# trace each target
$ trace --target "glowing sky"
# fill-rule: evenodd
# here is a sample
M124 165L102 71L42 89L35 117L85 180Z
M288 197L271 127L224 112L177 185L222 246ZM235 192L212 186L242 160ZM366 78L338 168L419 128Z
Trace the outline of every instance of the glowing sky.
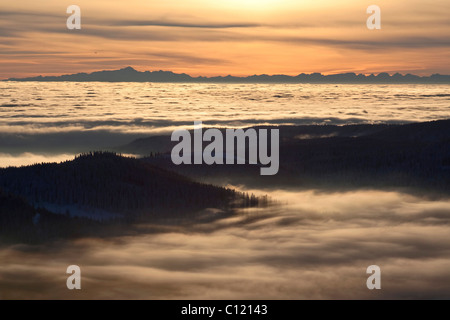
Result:
M168 70L196 75L211 75L291 74L319 72L326 74L346 72L366 73L395 72L429 75L433 73L450 74L450 2L446 0L384 0L372 1L350 0L342 1L320 0L133 0L77 0L73 2L51 0L2 2L0 16L0 78L61 74L121 68L129 65L139 70ZM82 30L70 30L66 29L66 8L72 4L80 5ZM371 3L381 7L382 30L368 30L366 26L367 8Z

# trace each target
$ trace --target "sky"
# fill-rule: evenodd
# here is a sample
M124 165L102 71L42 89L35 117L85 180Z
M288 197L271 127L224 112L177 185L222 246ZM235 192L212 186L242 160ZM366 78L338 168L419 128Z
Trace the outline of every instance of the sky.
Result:
M53 0L2 2L0 13L0 78L54 75L117 69L130 66L140 71L166 70L198 76L272 74L293 74L318 72L330 74L347 72L364 73L394 72L428 75L435 73L450 74L450 2L446 0L376 0L371 1L351 0L342 1L318 0L168 0L161 1L145 0L78 0L71 2ZM81 10L81 30L67 30L67 6L77 4ZM381 30L369 30L366 25L368 6L374 4L381 8Z

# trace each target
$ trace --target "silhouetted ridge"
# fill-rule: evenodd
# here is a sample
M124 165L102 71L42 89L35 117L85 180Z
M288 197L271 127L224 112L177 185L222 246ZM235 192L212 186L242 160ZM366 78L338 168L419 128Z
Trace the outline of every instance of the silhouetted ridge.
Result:
M28 202L22 197L11 194L0 189L0 244L6 244L23 242L24 243L37 243L41 241L55 239L64 237L65 238L77 237L83 235L99 235L99 223L88 219L76 217L70 217L66 215L55 214L43 208L36 208Z
M119 149L125 152L139 152L139 150L155 151L161 154L147 158L147 162L179 172L198 180L213 183L243 184L252 187L260 187L265 185L311 189L312 188L338 190L365 188L391 188L423 193L428 192L450 195L450 119L429 122L398 125L381 124L377 125L366 124L339 126L332 125L286 126L277 127L280 131L280 170L275 176L259 176L259 166L251 165L236 165L232 166L222 165L185 165L175 166L170 160L170 149L175 142L170 142L170 136L156 136L146 139L137 140Z
M128 216L149 216L157 214L175 215L210 207L220 208L229 207L237 201L245 205L251 205L251 198L232 190L195 182L178 174L154 166L133 158L122 157L113 153L95 152L78 156L74 160L58 164L39 164L25 167L0 169L0 187L13 194L22 196L35 206L44 206L48 208L73 206L68 208L68 214L73 214L69 210L74 210L94 208L113 213L124 214Z
M304 74L303 73L296 76L280 75L254 75L245 77L227 76L205 77L201 76L197 77L192 77L184 73L180 74L174 73L170 71L148 71L140 72L131 67L127 67L117 70L112 70L98 71L90 73L80 73L68 75L54 76L43 76L24 78L11 78L7 81L69 81L78 82L91 81L114 82L178 82L223 83L450 83L450 75L446 75L434 74L430 76L420 76L409 74L404 75L397 73L391 76L387 73L381 73L377 75L372 74L367 76L362 74L348 73L329 75L323 75L319 73Z

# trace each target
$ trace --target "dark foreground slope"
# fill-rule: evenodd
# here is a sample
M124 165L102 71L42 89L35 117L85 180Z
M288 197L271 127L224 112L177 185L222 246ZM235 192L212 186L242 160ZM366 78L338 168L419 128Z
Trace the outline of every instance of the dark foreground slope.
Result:
M168 136L153 137L137 140L121 149L128 152L157 151L159 155L146 158L149 163L164 167L204 181L215 183L243 184L253 187L278 187L313 188L332 190L343 190L359 188L390 188L438 194L450 195L450 120L400 125L358 125L336 126L331 125L307 126L287 126L277 127L280 131L280 169L276 176L259 176L259 166L251 165L184 165L176 166L172 164L169 153L173 144Z
M39 164L17 168L13 167L0 169L0 244L15 243L36 243L53 239L86 236L102 237L129 234L144 231L136 224L141 222L172 223L193 223L221 217L205 213L204 209L211 208L221 209L222 214L227 215L236 207L246 207L261 204L261 199L226 188L196 182L178 174L159 168L140 160L118 156L114 153L96 152L79 156L74 160L58 164L54 163Z
M60 214L61 219L70 219L76 216L83 216L89 220L103 221L108 223L112 221L127 222L148 221L154 218L169 217L186 217L205 208L229 209L238 206L249 206L257 204L257 199L230 189L195 182L188 178L133 158L125 158L112 153L97 152L79 156L74 160L58 164L52 163L16 168L0 169L0 189L3 189L0 207L0 219L4 228L21 228L25 230L39 222L32 219L38 215L49 217L52 211Z
M25 200L24 198L7 193L0 189L0 244L6 244L22 242L23 243L36 243L49 240L61 238L72 238L80 236L84 236L101 235L102 232L100 223L86 218L76 217L70 217L66 215L55 214L43 208L36 208Z

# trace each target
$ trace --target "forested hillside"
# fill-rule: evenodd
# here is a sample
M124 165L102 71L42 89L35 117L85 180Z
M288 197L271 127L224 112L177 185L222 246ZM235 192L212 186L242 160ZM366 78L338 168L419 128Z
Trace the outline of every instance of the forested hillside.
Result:
M124 148L131 153L134 148L141 150L156 150L161 153L147 158L147 162L175 171L202 181L217 183L243 184L253 187L263 187L267 185L274 187L314 188L328 190L342 190L362 188L393 188L423 193L431 192L437 194L450 195L450 120L437 121L399 125L358 125L338 126L330 125L296 126L287 126L277 127L280 131L280 153L279 158L280 168L278 174L273 176L260 176L259 167L254 165L182 165L176 166L171 163L169 151L163 154L159 148L163 145L160 140L170 141L170 137L155 137L137 140ZM157 149L152 147L155 141Z
M233 206L247 206L256 204L258 199L225 188L199 183L175 173L154 166L134 158L121 157L113 153L97 152L80 155L74 160L58 164L54 163L40 164L25 167L0 169L0 187L10 193L24 198L35 207L58 208L66 208L63 213L74 216L81 209L84 213L92 211L93 219L96 212L109 213L115 218L120 217L133 219L137 217L150 217L154 215L181 215L208 207L219 208L229 208Z
M65 238L71 238L83 235L101 235L100 223L89 219L76 217L70 217L66 215L55 214L43 208L36 208L30 204L23 198L8 193L0 189L0 244L5 244L21 242L26 243L32 243L64 237Z

